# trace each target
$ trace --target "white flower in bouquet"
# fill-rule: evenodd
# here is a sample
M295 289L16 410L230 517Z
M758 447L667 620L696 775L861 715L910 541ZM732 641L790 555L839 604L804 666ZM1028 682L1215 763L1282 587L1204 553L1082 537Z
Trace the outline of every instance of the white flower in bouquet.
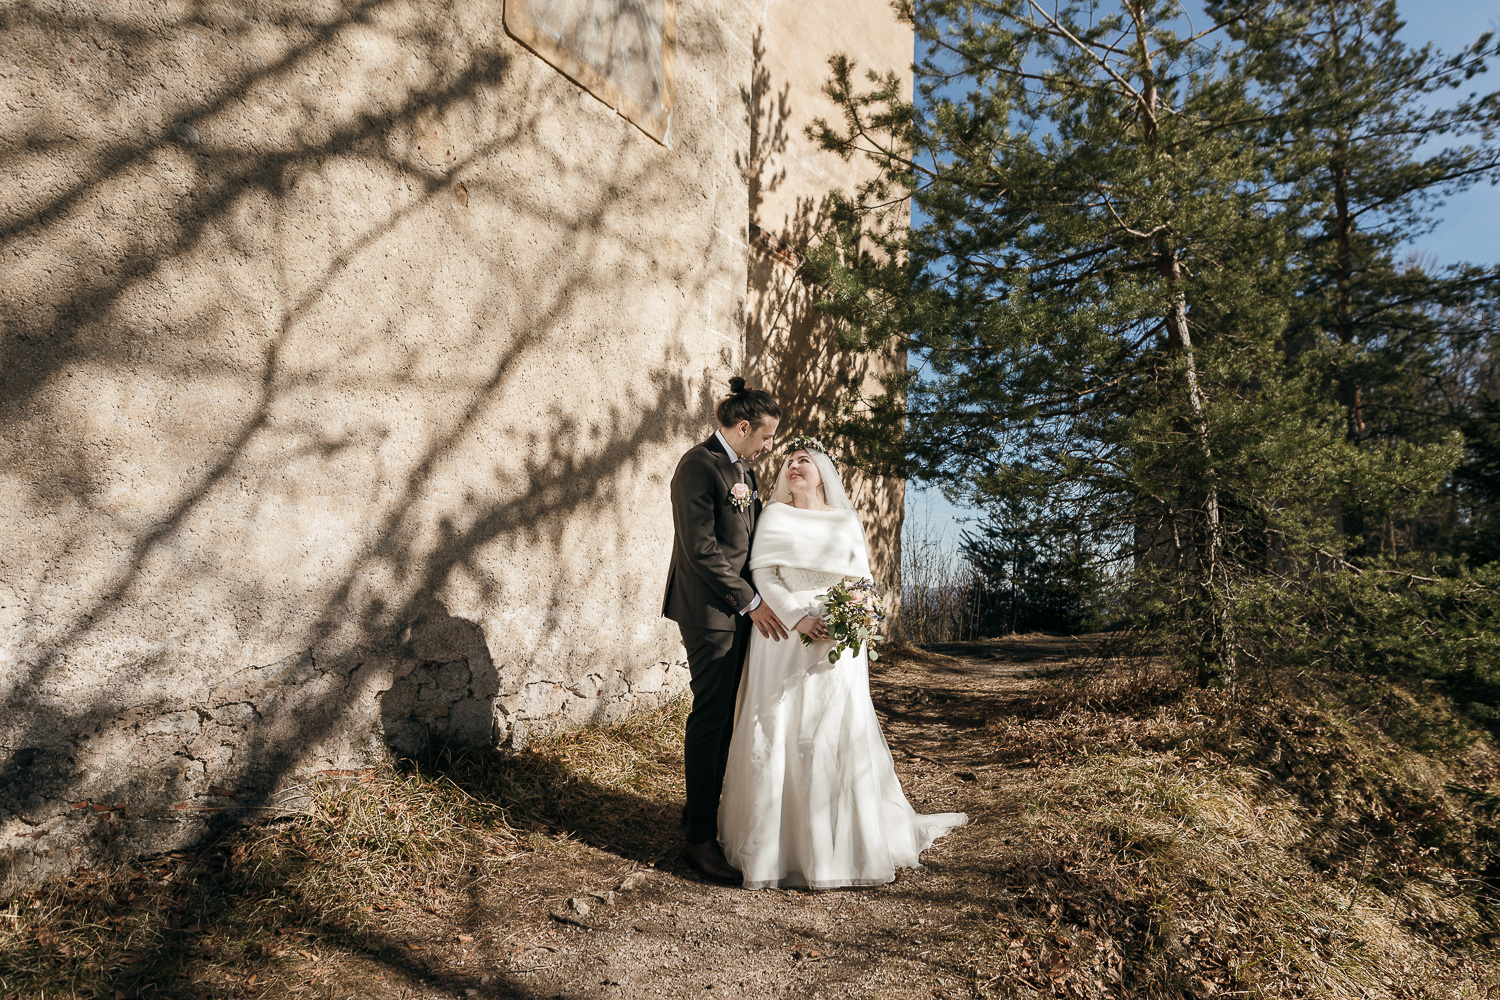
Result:
M871 662L879 659L873 644L885 641L885 636L879 632L885 617L875 592L873 581L860 580L852 582L843 582L831 588L818 599L825 609L824 618L834 645L828 655L829 663L836 663L845 649L856 652L863 646L869 644L868 656ZM809 645L814 641L804 633L800 635L803 645Z

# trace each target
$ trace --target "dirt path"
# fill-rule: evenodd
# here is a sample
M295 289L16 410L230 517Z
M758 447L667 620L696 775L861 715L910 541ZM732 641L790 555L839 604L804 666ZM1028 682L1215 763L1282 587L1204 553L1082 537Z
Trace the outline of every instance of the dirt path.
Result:
M1065 664L1083 648L1067 639L1021 639L880 665L872 679L873 693L907 794L919 811L967 810L974 822L926 852L922 869L903 873L896 883L871 889L825 892L727 889L692 880L676 855L669 809L642 809L638 837L625 837L623 850L568 842L517 858L502 882L430 914L412 913L383 950L326 955L317 980L282 995L426 998L550 998L616 1000L662 997L969 997L975 994L980 969L995 967L990 950L1006 948L987 927L1013 866L1005 827L1031 776L1026 763L997 746L984 727L1030 687L1030 678Z
M942 998L946 1000L1116 1000L1120 997L1356 997L1368 1000L1500 997L1494 912L1480 893L1495 827L1447 792L1495 785L1500 761L1486 737L1396 689L1320 687L1301 701L1268 689L1231 704L1222 692L1184 690L1172 670L1137 661L1083 670L1088 645L1062 638L1007 638L881 661L872 690L906 793L921 812L964 810L974 820L927 851L923 866L885 887L831 892L726 889L693 880L680 861L680 705L615 726L559 735L519 753L440 749L422 763L344 773L317 786L307 815L232 832L200 848L78 873L0 911L0 1000L448 1000L643 1000L647 998Z

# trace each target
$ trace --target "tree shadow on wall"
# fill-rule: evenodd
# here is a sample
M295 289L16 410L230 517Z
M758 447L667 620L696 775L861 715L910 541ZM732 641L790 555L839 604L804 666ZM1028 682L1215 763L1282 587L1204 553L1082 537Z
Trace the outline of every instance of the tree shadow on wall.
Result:
M735 162L747 187L750 221L754 226L761 217L766 195L775 192L786 179L787 171L778 161L786 152L789 140L788 125L791 119L790 84L783 84L779 90L773 89L770 70L765 64L764 28L760 27L752 38L752 69L749 89L741 87L740 96L746 110L746 119L749 127L748 146L745 154L736 153Z
M0 699L0 820L21 817L28 843L139 853L189 843L210 825L279 808L275 793L312 754L378 711L380 657L413 656L411 625L445 613L456 580L485 602L515 590L513 553L576 563L578 526L590 525L598 551L636 545L618 505L660 452L696 432L711 402L682 345L690 312L650 350L636 351L629 379L581 363L579 303L614 295L625 278L676 288L690 302L707 296L713 235L666 263L636 230L670 198L648 139L611 115L587 161L546 135L578 105L574 86L544 66L518 73L510 43L469 39L458 3L429 6L416 27L398 22L396 3L374 0L265 18L256 4L192 7L172 32L128 15L84 17L13 7L0 22L36 67L71 65L78 45L92 62L76 97L98 113L99 130L68 129L43 108L4 134L0 163L30 179L49 158L66 168L0 221L0 242L30 266L1 318L0 416L16 433L0 462L33 478L58 572L24 597L19 662ZM261 510L336 511L343 491L373 498L356 531L273 543L218 533L226 511L255 528ZM200 595L253 646L284 651L278 663L207 665L192 657L194 611L178 612L185 595ZM147 443L166 454L155 467L109 456L131 422L68 388L74 376L110 391L158 398ZM538 368L576 363L580 376L600 382L588 409L518 403ZM505 639L513 663L567 641L566 620L552 612ZM89 689L57 687L96 661L112 633L129 635L140 654ZM443 266L405 267L434 229L477 274L474 294ZM496 220L551 241L523 261L496 249ZM143 109L136 95L162 64L191 82ZM572 205L524 177L565 178L597 195ZM0 869L64 864L4 844ZM428 391L439 400L420 421L401 421L401 401ZM480 688L496 687L494 652L469 664ZM437 345L410 336L416 318L444 333ZM249 105L261 108L265 136L245 132ZM569 581L551 582L553 609L563 604ZM349 54L368 51L395 62L370 65ZM483 293L489 287L526 290L508 298ZM390 70L374 84L353 70Z
M807 110L794 106L789 82L778 86L766 64L762 32L753 38L751 86L741 92L750 140L748 154L739 164L750 195L751 228L746 335L747 355L754 360L754 374L783 406L782 439L805 433L817 435L845 409L861 410L863 396L877 389L876 376L906 364L904 351L889 357L848 352L840 346L837 325L818 312L819 289L805 280L801 264L804 250L820 237L830 223L832 194L795 196L790 210L779 220L765 218L767 196L778 193L790 179L785 165L792 129L800 130L810 122ZM844 469L846 487L864 522L878 583L886 594L898 595L900 533L904 517L904 484L898 480L864 474L855 461ZM776 470L768 467L763 481L773 482Z

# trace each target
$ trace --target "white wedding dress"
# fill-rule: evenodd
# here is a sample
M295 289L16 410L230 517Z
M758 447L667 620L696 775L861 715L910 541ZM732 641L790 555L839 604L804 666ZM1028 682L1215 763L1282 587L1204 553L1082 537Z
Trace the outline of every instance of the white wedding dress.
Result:
M965 813L917 814L904 796L870 697L866 650L843 654L837 663L829 664L830 641L804 645L792 627L805 615L824 613L817 598L846 577L846 573L783 565L758 566L753 549L751 564L756 589L791 632L787 640L773 641L752 632L740 690L719 815L720 839L729 860L744 873L744 888L785 887L826 888L883 884L894 880L896 869L918 867L920 853L942 836L969 821ZM756 528L759 539L768 514L775 517L782 543L797 553L817 550L842 529L845 537L856 538L865 578L869 575L863 535L853 510L816 511L773 503Z

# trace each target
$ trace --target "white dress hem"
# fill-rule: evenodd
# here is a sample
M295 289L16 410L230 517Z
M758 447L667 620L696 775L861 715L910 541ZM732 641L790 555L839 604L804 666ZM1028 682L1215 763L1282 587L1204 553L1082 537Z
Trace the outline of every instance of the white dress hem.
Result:
M904 795L870 695L866 651L846 652L830 665L828 641L802 645L796 633L778 643L753 632L740 688L719 816L720 839L729 861L744 873L744 888L825 889L882 885L894 880L898 869L920 868L920 856L934 841L969 821L964 813L917 814ZM819 607L818 596L843 579L840 575L785 567L766 567L753 571L760 594L783 618L802 609Z

